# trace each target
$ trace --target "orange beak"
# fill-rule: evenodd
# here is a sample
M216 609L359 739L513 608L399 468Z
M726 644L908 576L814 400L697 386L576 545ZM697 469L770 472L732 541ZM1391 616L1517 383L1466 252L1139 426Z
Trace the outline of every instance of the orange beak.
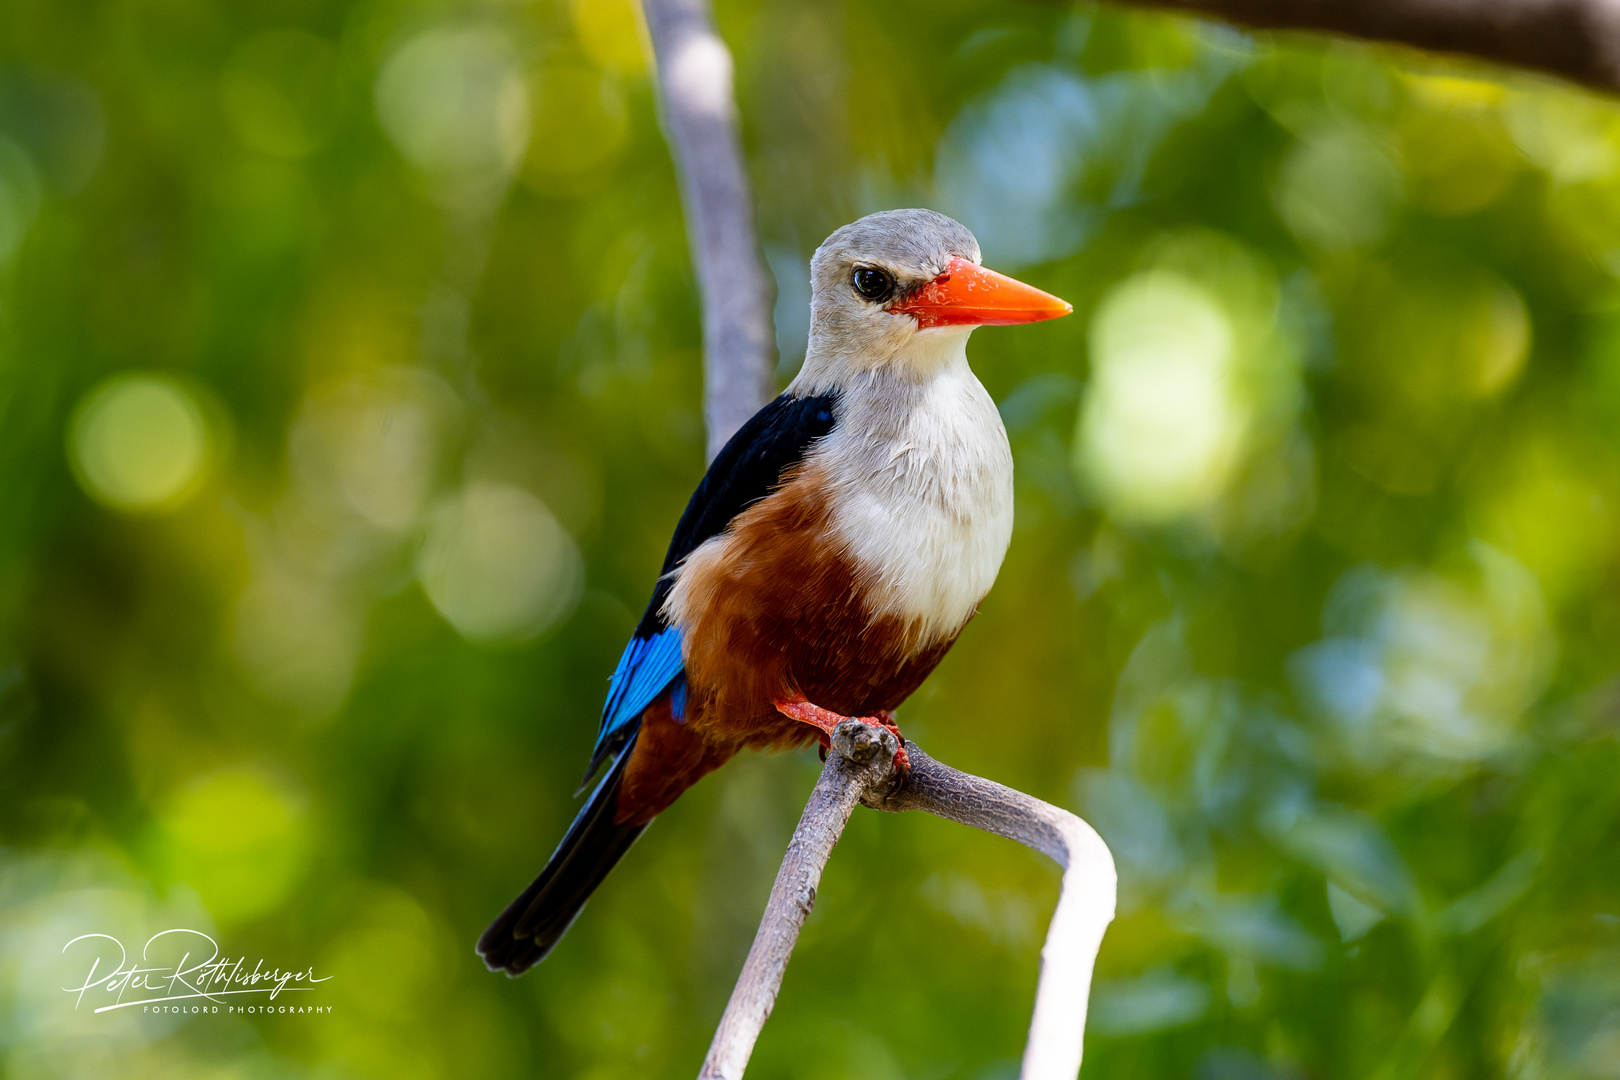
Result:
M1062 317L1072 313L1072 305L1050 294L957 256L949 262L945 272L889 308L891 312L911 314L917 319L919 328L953 325L1015 325Z

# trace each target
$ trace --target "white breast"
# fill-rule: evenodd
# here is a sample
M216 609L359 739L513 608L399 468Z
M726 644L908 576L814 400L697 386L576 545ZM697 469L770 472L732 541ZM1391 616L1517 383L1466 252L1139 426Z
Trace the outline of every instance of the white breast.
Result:
M831 529L855 565L872 615L895 615L915 626L919 648L957 634L993 584L1010 540L1013 520L1013 465L1006 434L995 405L966 363L964 333L954 358L938 367L927 381L860 379L843 389L839 425L813 455L818 470L825 468L831 487Z

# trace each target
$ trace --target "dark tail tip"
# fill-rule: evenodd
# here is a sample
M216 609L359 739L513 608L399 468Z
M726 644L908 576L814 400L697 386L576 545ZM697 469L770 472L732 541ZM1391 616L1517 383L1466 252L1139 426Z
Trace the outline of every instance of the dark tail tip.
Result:
M599 784L540 874L493 922L478 940L477 951L491 971L503 971L515 978L546 957L574 922L591 894L644 831L645 825L615 825L614 809L625 766L635 745L632 739Z

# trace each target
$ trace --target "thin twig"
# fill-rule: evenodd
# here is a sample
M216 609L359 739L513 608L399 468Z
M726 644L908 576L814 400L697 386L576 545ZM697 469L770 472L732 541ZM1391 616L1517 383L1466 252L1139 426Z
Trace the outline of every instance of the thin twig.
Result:
M774 1003L798 934L813 904L821 874L856 802L885 811L919 810L1013 839L1053 857L1065 870L1061 893L1044 945L1034 1013L1021 1071L1021 1080L1074 1080L1081 1063L1085 1020L1094 961L1115 907L1115 867L1105 844L1091 827L1073 814L996 783L944 766L907 741L912 771L896 789L892 761L897 742L886 730L847 719L834 734L833 748L789 846L756 937L703 1065L699 1080L739 1080Z
M679 175L693 260L702 295L707 455L711 460L735 430L769 400L774 339L771 314L772 289L761 263L751 190L740 147L738 114L734 103L732 55L716 32L708 0L642 0L656 62L664 126Z

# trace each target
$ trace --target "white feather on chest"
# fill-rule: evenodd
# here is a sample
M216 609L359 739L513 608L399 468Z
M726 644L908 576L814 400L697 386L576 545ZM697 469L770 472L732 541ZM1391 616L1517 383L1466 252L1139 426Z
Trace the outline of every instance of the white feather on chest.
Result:
M855 378L842 388L838 425L812 453L813 466L830 481L831 532L855 565L872 616L896 616L915 627L919 648L956 635L993 584L1010 540L1013 521L1013 465L1007 437L995 405L967 365L963 333L945 358L924 379L894 378L878 372Z

